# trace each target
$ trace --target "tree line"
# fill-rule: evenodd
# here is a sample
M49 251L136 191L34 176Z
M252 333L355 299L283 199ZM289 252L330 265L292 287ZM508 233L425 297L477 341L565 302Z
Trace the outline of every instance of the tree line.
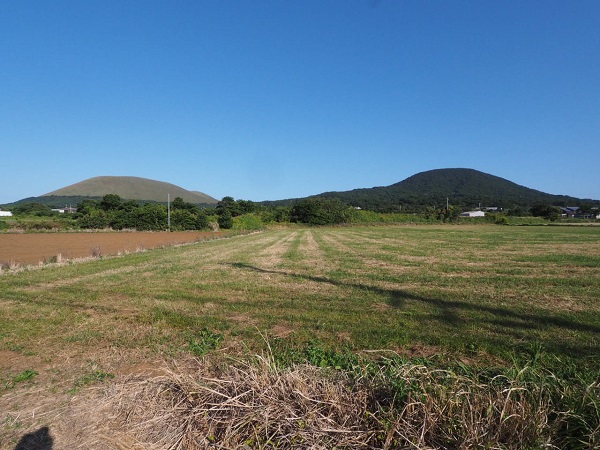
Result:
M178 197L170 204L170 229L175 230L197 230L208 229L211 222L217 223L220 229L243 228L258 228L270 223L302 223L312 225L321 225L350 223L354 209L336 199L313 198L303 199L290 206L268 206L247 200L237 200L227 195L213 208L201 208ZM109 228L117 230L134 229L142 231L163 230L167 228L168 215L169 211L166 205L157 203L148 203L140 204L131 200L125 201L115 194L108 194L101 201L93 200L85 200L77 205L76 221L80 227L98 229Z
M387 213L363 210L351 206L337 198L311 197L295 201L289 205L278 205L266 203L258 203L226 196L214 207L201 207L177 197L168 205L148 202L142 203L132 200L125 200L115 194L109 194L100 199L86 199L77 204L77 212L73 214L59 214L51 210L49 206L35 202L18 205L11 208L15 216L50 218L51 222L50 228L60 228L57 222L69 222L69 226L82 229L111 229L115 230L132 229L140 231L156 231L170 229L174 231L217 229L260 229L269 224L278 223L296 223L320 226L352 223L391 222L452 222L461 220L459 215L462 208L451 205L425 208L419 212ZM509 223L509 218L517 213L521 216L529 215L547 220L557 220L560 216L560 209L554 206L540 203L535 205L528 211L506 211L500 214L487 214L485 220L500 223ZM592 205L585 205L583 209L592 208Z
M76 220L80 228L97 229L110 228L115 230L134 229L141 231L155 231L168 229L168 207L159 203L145 203L141 204L132 200L123 201L117 194L107 194L101 201L91 200L85 200L77 205ZM170 226L172 230L201 230L209 228L209 219L205 211L194 204L184 202L181 198L177 198L170 204Z

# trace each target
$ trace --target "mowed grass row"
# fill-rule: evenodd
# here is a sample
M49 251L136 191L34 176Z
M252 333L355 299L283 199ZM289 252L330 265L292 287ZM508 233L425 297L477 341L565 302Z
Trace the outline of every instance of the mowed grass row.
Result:
M185 350L188 338L204 328L225 335L224 345L233 352L255 350L265 345L265 337L298 346L316 340L335 349L368 350L391 350L402 353L460 355L475 359L498 358L508 362L516 352L533 350L586 364L597 364L600 336L600 232L597 228L464 226L285 229L83 263L0 275L0 348L28 355L44 355L51 359L65 353L92 356L100 349L135 349L172 355Z

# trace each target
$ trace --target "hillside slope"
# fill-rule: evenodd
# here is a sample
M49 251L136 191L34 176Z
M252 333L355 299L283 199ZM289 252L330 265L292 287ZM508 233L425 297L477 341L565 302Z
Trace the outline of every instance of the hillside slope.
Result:
M522 186L502 178L472 169L458 168L451 169L436 169L416 174L398 183L385 187L378 187L341 192L327 192L319 195L323 197L338 198L347 203L364 208L381 210L390 209L394 210L401 209L402 205L411 206L439 206L445 204L447 197L451 204L467 208L473 208L479 205L509 208L529 208L536 202L559 205L576 204L582 201L574 197L549 194Z
M560 206L577 205L585 202L600 203L598 200L582 199L569 196L549 194L522 186L508 180L473 169L461 168L450 168L448 169L437 169L418 173L400 182L387 186L356 189L348 191L327 192L309 197L336 198L352 206L378 211L394 211L421 210L428 207L443 207L446 203L446 199L454 206L465 209L474 208L481 204L481 206L508 208L514 211L519 209L526 211L534 204L538 202ZM288 199L263 203L274 205L289 205L300 199Z
M102 197L107 194L116 194L125 199L148 201L166 202L168 194L172 200L176 197L181 197L184 201L192 203L213 204L217 203L216 199L208 195L201 192L193 192L170 183L163 182L139 177L123 176L101 176L88 179L45 194L41 197Z

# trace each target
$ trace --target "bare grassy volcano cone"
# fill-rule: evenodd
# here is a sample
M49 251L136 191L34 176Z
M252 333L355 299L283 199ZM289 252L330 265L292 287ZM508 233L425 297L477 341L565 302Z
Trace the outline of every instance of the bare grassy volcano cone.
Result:
M166 202L168 193L172 198L180 197L186 202L194 203L217 204L216 199L204 193L197 191L190 191L173 184L139 177L123 176L102 176L91 178L42 195L45 196L65 196L102 197L108 194L116 194L125 199Z

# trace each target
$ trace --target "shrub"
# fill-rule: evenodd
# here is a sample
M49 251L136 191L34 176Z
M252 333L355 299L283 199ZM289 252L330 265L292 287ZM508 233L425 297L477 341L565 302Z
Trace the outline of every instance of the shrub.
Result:
M258 230L264 228L264 224L259 216L255 214L247 214L233 218L233 224L232 228L236 230Z

